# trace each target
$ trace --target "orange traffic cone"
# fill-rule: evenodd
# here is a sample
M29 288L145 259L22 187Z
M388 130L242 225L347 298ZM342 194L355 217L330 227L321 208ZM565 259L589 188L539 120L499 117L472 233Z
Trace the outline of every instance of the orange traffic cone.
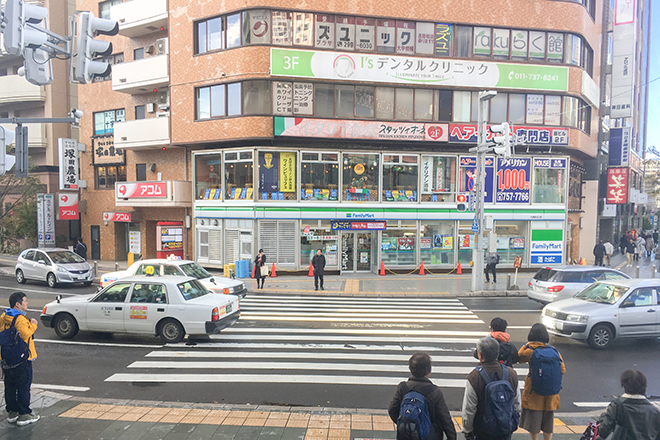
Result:
M380 276L384 276L386 275L385 270L384 262L382 260L381 262L381 266L379 274Z
M312 263L310 263L309 271L308 273L308 277L314 277L314 273Z
M587 265L587 261L586 258L582 258L581 265Z
M462 271L461 264L460 260L459 260L457 268L457 273L458 275L462 275L463 274Z
M253 267L251 277L253 280L255 277L256 265L253 265Z
M269 276L272 277L277 277L275 265L275 264L273 261L271 272Z
M422 260L420 267L419 275L425 275L424 266L423 262Z

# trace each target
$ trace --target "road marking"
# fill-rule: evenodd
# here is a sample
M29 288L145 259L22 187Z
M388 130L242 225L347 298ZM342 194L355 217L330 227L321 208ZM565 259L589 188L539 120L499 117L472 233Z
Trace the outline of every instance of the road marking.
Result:
M469 348L463 349L455 347L450 348L433 346L423 346L415 345L407 346L399 344L393 345L368 345L352 343L349 344L342 340L338 343L270 343L249 343L249 349L304 350L320 350L367 351L387 351L404 353L408 353L407 358L414 353L418 352L441 353L451 352L452 353L472 353L474 348ZM215 348L245 350L248 346L244 343L200 341L197 345L186 345L185 343L173 344L168 344L167 348L174 348L185 347L193 350ZM219 357L226 353L232 352L218 351Z
M341 317L327 317L312 315L284 316L274 315L262 315L247 313L241 313L241 319L246 320L281 321L298 321L321 322L366 322L368 323L377 321L373 317L355 318L338 315ZM462 319L447 319L439 318L435 319L419 318L409 317L411 318L386 318L377 322L408 323L452 323L456 324L475 323L485 323L476 316L474 317L466 317Z
M411 343L415 342L438 343L453 343L476 344L479 338L450 338L428 337L396 337L352 336L352 340L348 341L346 336L331 336L315 335L312 341L332 341L341 342L349 344L353 341L367 341L376 343L387 342ZM246 334L244 335L232 335L220 337L223 341L246 341L246 343L253 341L276 340L284 341L299 340L302 338L297 335L252 335ZM479 336L483 336L484 333L480 333ZM213 338L214 342L219 339Z
M357 303L361 302L367 304L376 302L382 304L392 303L395 304L408 305L413 303L433 305L454 303L452 304L463 305L460 300L453 298L441 298L437 299L421 298L409 298L403 299L375 297L343 297L321 296L300 296L295 298L299 302L320 302L345 304L350 303ZM261 295L257 296L248 296L240 302L262 302L268 304L275 302L279 302L289 304L292 302L290 297Z
M282 311L330 311L348 313L358 313L366 311L376 311L380 313L394 313L401 314L403 307L387 305L385 306L375 305L353 305L349 308L341 308L333 306L315 305L310 305L309 307L291 304L279 306L271 306L247 304L241 300L241 309L252 311L259 310ZM423 308L418 308L406 307L405 312L412 312L466 314L473 314L467 307L455 306L444 306L432 307L428 306Z
M159 350L147 354L145 357L158 358L195 358L199 359L218 358L240 358L249 359L253 358L262 359L294 358L301 359L322 359L351 360L358 357L362 360L375 361L397 361L408 362L410 354L375 354L351 352L336 352L332 353L324 352L284 352L280 351L276 352L235 352L201 351L197 350L183 351ZM449 362L468 363L474 364L477 360L471 355L463 356L433 356L433 363ZM393 346L397 351L401 351L400 346ZM249 349L255 349L251 343ZM378 350L385 350L388 348L382 347ZM247 348L243 344L242 348Z
M597 408L606 407L611 403L609 402L573 402L574 405L578 407L592 407Z
M346 280L345 284L344 293L359 293L360 291L360 280L350 279L352 280Z
M31 387L46 390L70 391L76 391L81 392L88 391L92 388L86 387L71 386L61 385L41 384L37 384L33 383Z
M19 291L26 293L35 293L51 295L61 295L65 296L67 295L71 296L82 295L87 295L90 293L72 293L56 292L42 291L40 290L26 289L18 287L12 287L0 286L0 289Z
M223 330L221 334L211 336L221 337L224 335L230 335L234 333L249 333L253 335L260 333L299 334L303 333L310 334L320 334L324 335L331 334L360 335L392 335L401 336L401 329L320 329L298 328L266 328L238 327L234 326ZM406 336L413 335L436 336L463 336L484 337L484 331L432 330L406 330Z
M162 345L131 344L111 343L92 342L74 341L69 341L49 339L35 339L34 342L73 345L98 346L123 347L144 348L162 348Z

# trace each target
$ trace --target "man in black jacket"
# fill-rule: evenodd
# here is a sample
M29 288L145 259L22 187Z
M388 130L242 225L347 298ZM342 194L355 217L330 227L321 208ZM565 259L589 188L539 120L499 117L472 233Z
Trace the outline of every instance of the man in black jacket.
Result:
M435 386L428 378L432 372L431 359L428 354L419 352L413 355L409 360L409 366L412 376L406 382L402 382L398 385L394 396L389 405L388 413L391 419L396 423L398 418L401 404L405 394L409 391L416 391L424 395L427 405L430 420L432 424L431 434L426 438L430 440L441 439L443 431L448 440L456 440L457 436L449 411L442 392L439 387Z
M316 254L312 260L312 265L314 276L315 290L318 290L320 281L320 289L324 290L323 284L324 270L326 263L326 261L321 249L318 249Z

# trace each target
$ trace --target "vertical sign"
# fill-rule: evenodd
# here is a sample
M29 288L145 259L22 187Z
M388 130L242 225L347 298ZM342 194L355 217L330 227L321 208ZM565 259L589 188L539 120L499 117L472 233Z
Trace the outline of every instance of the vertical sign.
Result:
M614 128L610 129L609 152L609 166L628 166L630 163L630 154L631 134L632 127L626 127L624 128Z
M55 217L54 194L43 194L43 216L44 238L44 243L46 247L55 245Z
M355 17L336 17L336 36L335 47L338 49L350 50L351 51L355 50Z
M280 155L280 192L295 192L295 153L283 152Z
M44 236L45 231L44 230L44 209L43 202L44 194L37 194L37 215L38 237L38 247L42 248L45 247Z
M467 192L474 193L476 190L476 184L475 180L476 174L476 157L472 156L473 157L461 157L460 160L461 192ZM485 157L485 185L483 189L484 191L484 203L493 203L494 157Z
M60 190L67 190L78 189L78 142L74 139L58 138L59 154L59 164Z
M531 264L562 264L563 258L563 229L532 229L531 234Z
M452 53L452 24L447 24L437 23L435 30L435 56L450 56Z
M59 220L76 220L79 218L78 201L78 194L74 192L69 193L58 193Z
M248 19L244 23L244 28L248 27L247 32L243 31L246 36L246 44L268 44L270 41L270 23L271 21L270 10L251 10L247 12Z
M416 25L416 53L421 54L432 55L435 49L435 23L430 23L418 22Z
M421 173L422 177L422 193L427 194L433 191L432 183L433 165L433 157L428 156L423 157Z
M335 48L335 19L333 15L316 14L315 19L315 28L316 30L315 47L324 48Z
M614 168L608 168L608 175L606 201L607 204L626 204L628 201L628 183L629 167L616 167Z
M297 115L313 115L313 83L305 83L293 82L293 112Z
M612 69L611 118L633 117L632 111L635 86L634 88L635 65L636 32L635 19L636 5L634 0L616 0L613 39L613 58Z
M292 115L292 83L275 81L272 86L273 103L273 112L277 114Z
M496 201L503 203L529 203L530 199L531 158L498 158L497 183L497 192Z
M129 230L129 252L136 254L141 254L141 232L138 230Z

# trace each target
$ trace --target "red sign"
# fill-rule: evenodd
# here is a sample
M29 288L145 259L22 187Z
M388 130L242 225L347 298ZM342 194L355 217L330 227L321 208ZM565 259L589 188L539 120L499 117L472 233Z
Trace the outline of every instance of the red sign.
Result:
M62 220L78 220L79 216L78 201L78 193L58 193L59 219Z
M356 230L386 230L386 222L351 222L351 229Z
M628 191L629 169L628 167L618 167L614 168L608 168L608 177L606 201L607 204L626 204L628 201Z
M167 198L167 182L162 182L143 182L121 183L116 186L116 197L124 199L135 198Z
M106 222L110 221L121 222L131 222L131 213L129 212L104 212L103 215L103 221Z

